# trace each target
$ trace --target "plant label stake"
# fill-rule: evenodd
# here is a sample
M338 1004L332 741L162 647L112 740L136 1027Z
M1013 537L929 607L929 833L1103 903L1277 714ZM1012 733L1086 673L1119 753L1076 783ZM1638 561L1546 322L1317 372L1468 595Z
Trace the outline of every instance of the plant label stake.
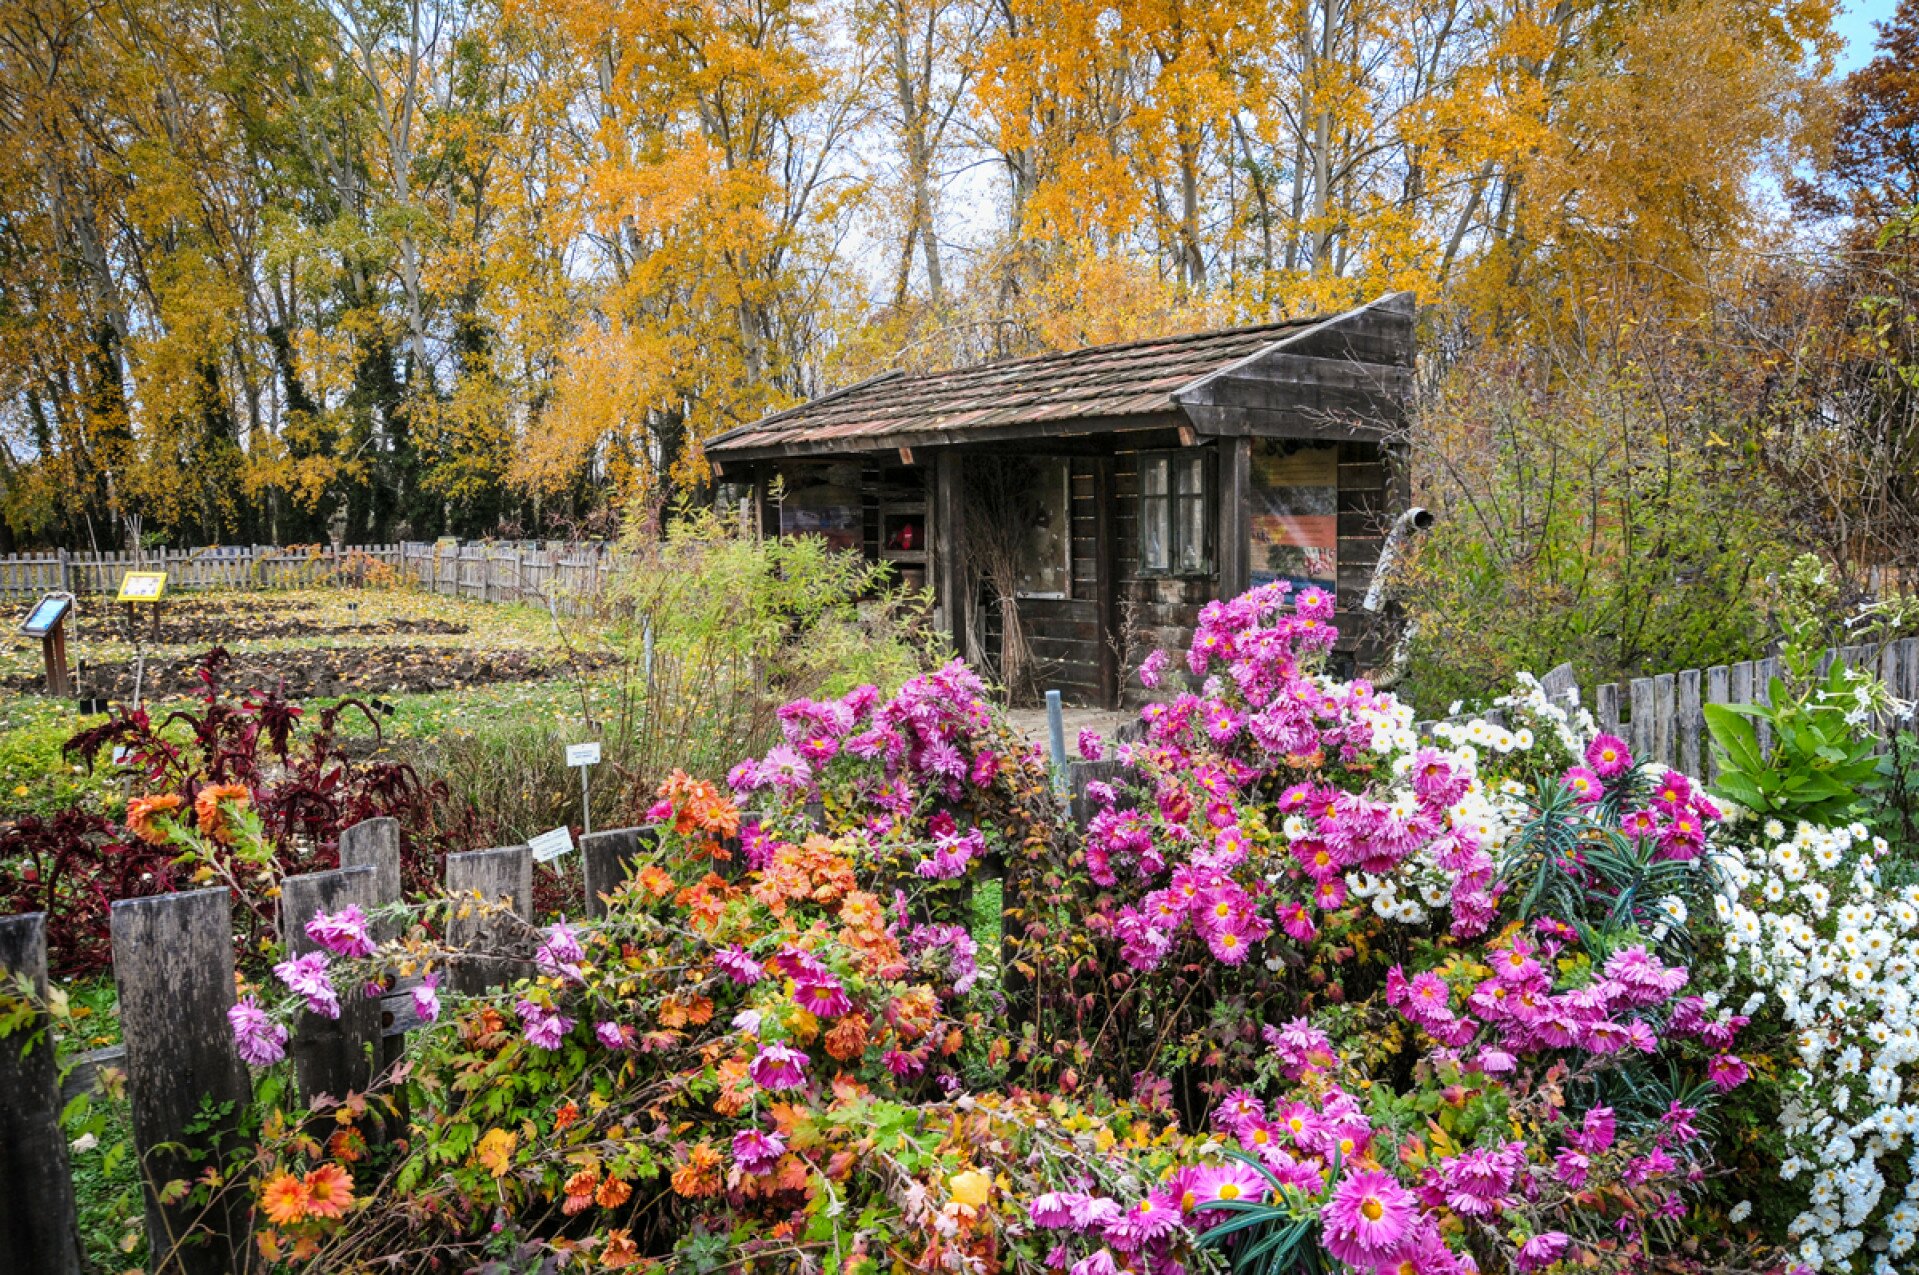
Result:
M1061 693L1058 689L1048 689L1045 694L1048 726L1048 738L1054 786L1057 791L1064 792L1067 785L1067 763L1064 739L1063 707Z
M536 862L549 863L572 851L574 845L568 828L561 826L531 838L527 844Z
M592 832L590 816L589 782L588 777L590 768L601 761L601 744L597 741L567 745L565 751L567 765L579 768L582 792L583 835L590 836Z

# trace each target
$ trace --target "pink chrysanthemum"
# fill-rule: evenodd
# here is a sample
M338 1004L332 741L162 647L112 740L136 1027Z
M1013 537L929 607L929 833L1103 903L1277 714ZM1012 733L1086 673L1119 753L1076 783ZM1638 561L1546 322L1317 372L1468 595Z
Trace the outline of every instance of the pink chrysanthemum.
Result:
M758 1129L748 1129L735 1134L732 1143L733 1158L742 1171L757 1177L771 1172L787 1148L784 1138L777 1132L768 1132Z
M1366 1171L1343 1176L1321 1214L1324 1247L1340 1260L1357 1267L1375 1267L1391 1257L1407 1237L1417 1216L1417 1198L1389 1174L1379 1171Z
M1209 1205L1239 1201L1256 1202L1265 1196L1266 1181L1251 1167L1234 1160L1225 1164L1207 1168L1194 1175L1187 1185L1195 1200L1195 1208L1210 1220L1223 1220L1227 1215L1226 1210L1208 1209Z
M273 968L275 974L294 992L304 998L309 1012L331 1019L339 1019L341 1010L337 995L327 974L328 962L326 953L316 951L278 963Z
M837 979L828 976L804 978L795 983L794 1000L799 1006L819 1018L837 1018L849 1012L852 1007L851 999Z
M369 919L357 905L350 904L332 915L319 910L306 924L305 931L308 938L335 955L347 957L366 957L372 954L375 947L369 931Z
M725 974L735 985L748 986L758 983L765 975L761 965L737 944L715 952L713 958L715 968Z
M288 1031L270 1019L252 996L241 997L228 1011L228 1018L234 1034L237 1050L242 1060L251 1066L270 1066L284 1058Z
M1600 734L1587 747L1585 756L1589 766L1601 779L1612 779L1631 768L1633 760L1625 742L1617 736L1609 734Z
M767 1042L762 1044L758 1053L749 1066L751 1076L760 1087L775 1092L799 1087L804 1084L804 1069L810 1060L806 1054L781 1042Z
M439 976L429 972L411 992L414 1011L420 1022L430 1023L436 1021L441 1011L440 1001L437 992Z

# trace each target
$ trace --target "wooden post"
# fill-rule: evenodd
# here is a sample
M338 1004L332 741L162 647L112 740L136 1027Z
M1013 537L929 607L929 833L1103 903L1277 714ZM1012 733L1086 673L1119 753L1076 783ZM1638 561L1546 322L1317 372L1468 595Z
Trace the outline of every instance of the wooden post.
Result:
M157 1275L221 1275L252 1268L250 1189L246 1181L229 1181L209 1205L161 1204L158 1195L173 1180L193 1181L209 1168L225 1169L229 1156L243 1149L239 1126L251 1096L250 1078L236 1051L227 1012L235 1001L230 898L225 885L201 890L118 901L111 904L111 932L136 1152L143 1169L151 1270Z
M1573 666L1569 661L1556 666L1539 679L1541 691L1547 701L1562 709L1570 711L1578 701L1578 682Z
M1653 701L1652 680L1647 678L1631 679L1629 686L1630 726L1630 749L1636 760L1645 760L1653 755L1654 740L1653 725Z
M72 696L72 686L68 670L65 629L67 617L63 615L42 638L46 685L48 695L55 698L66 698Z
M964 573L962 493L963 475L961 456L950 447L939 449L934 456L935 483L931 554L935 576L935 593L957 653L964 657L966 653L966 594L963 577Z
M364 1093L374 1080L373 1049L381 1040L379 1000L366 997L362 988L336 985L342 1012L337 1019L301 1012L289 1046L301 1102L309 1102L319 1094L343 1100L349 1093ZM321 949L305 932L305 926L317 911L334 912L352 904L369 911L376 902L377 870L372 867L351 867L284 878L282 883L281 934L290 955L299 956Z
M1661 764L1671 767L1674 763L1675 678L1673 674L1663 673L1653 677L1653 754Z
M604 916L607 910L602 896L610 893L626 880L643 849L653 846L655 834L651 828L628 827L589 834L582 837L580 843L585 892L585 911L589 919L596 920Z
M0 1040L0 1270L31 1275L80 1275L82 1268L77 1231L77 1216L65 1136L59 1125L61 1102L54 1049L47 1014L35 1008L14 1035ZM45 913L0 917L0 1000L19 994L22 981L35 999L44 998L47 988Z
M1234 598L1250 588L1251 518L1250 494L1251 436L1235 438L1222 438L1215 444L1218 468L1218 522L1215 560L1218 574L1218 596L1222 599Z
M1754 663L1752 703L1770 705L1771 700L1770 681L1779 674L1779 661L1775 656ZM1762 719L1753 719L1762 755L1769 756L1772 749L1772 730L1768 722Z
M1109 759L1097 762L1082 761L1069 763L1067 777L1069 808L1075 826L1083 832L1098 809L1087 795L1087 787L1094 781L1114 783L1122 778L1126 769L1119 760Z
M1596 723L1603 732L1618 735L1620 726L1618 707L1619 696L1618 685L1614 683L1604 683L1595 688L1594 714Z
M445 887L456 899L454 914L448 925L449 943L456 948L487 947L502 943L514 932L510 919L496 913L486 914L466 896L476 892L489 903L502 904L523 920L532 916L532 856L526 845L451 853L447 856ZM452 984L456 991L470 996L508 979L511 962L482 957L463 959L453 973Z
M374 906L383 907L400 902L403 896L400 855L401 837L397 819L383 816L364 820L343 830L339 840L339 860L341 868L368 867L375 869ZM374 923L375 938L384 943L398 936L402 927L398 921L382 919Z
M1108 709L1118 709L1121 695L1120 640L1117 615L1113 490L1113 458L1103 454L1093 460L1095 520L1095 579L1093 583L1098 635L1098 669L1101 704Z

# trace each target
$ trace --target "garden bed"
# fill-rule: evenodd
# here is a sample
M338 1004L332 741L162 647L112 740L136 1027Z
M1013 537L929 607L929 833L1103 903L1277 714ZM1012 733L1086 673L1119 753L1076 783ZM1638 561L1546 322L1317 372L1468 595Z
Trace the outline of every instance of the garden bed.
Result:
M132 625L143 641L160 645L229 644L244 640L420 635L444 636L470 633L468 623L431 616L384 615L376 619L360 619L357 605L349 599L324 609L314 602L247 595L217 595L212 597L169 600L162 605L157 626L146 610L137 611ZM131 640L127 607L95 604L81 610L74 619L74 638L110 642Z
M249 689L278 690L287 697L303 699L349 695L413 694L540 679L553 675L558 667L548 658L519 651L492 652L448 647L387 645L351 648L270 650L234 656L228 676L233 685ZM156 700L192 695L198 688L198 655L180 655L147 660L143 697ZM81 692L120 701L132 698L135 665L131 659L87 667ZM12 693L32 693L43 684L38 676L27 674L6 677L0 686Z

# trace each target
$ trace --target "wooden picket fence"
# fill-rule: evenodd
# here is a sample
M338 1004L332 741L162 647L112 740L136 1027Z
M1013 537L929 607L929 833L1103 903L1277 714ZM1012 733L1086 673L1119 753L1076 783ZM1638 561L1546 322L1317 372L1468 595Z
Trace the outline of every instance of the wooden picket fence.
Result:
M1768 703L1768 686L1782 671L1778 657L1662 674L1596 686L1590 705L1600 728L1624 737L1635 757L1646 758L1708 780L1716 777L1717 765L1705 725L1704 708L1711 704L1751 705ZM1919 700L1919 637L1894 640L1881 646L1857 645L1828 650L1820 667L1828 671L1835 660L1850 667L1870 667L1897 698L1907 701ZM1770 747L1770 733L1761 721L1759 735L1763 748Z
M250 1266L251 1205L239 1191L213 1209L160 1198L167 1181L193 1179L234 1149L237 1126L252 1095L250 1074L238 1056L227 1012L235 1002L231 898L220 886L114 902L110 922L123 1046L86 1054L59 1076L49 1031L33 1029L0 1045L0 1272L80 1275L74 1194L59 1115L72 1095L93 1088L106 1067L124 1071L136 1152L145 1185L145 1223L155 1270L174 1275L214 1275ZM409 989L373 999L343 987L339 1020L301 1014L287 1046L300 1099L367 1091L378 1071L398 1058L404 1033L417 1026ZM347 829L340 839L340 868L290 877L281 882L282 935L294 956L314 948L302 927L316 910L334 911L353 903L369 913L401 899L399 828L392 818L376 818ZM530 919L534 861L527 845L448 854L443 885L451 897L477 896ZM628 827L582 837L583 910L590 924L603 913L601 897L623 880L649 832ZM11 992L23 978L42 999L47 989L44 913L0 918L0 977ZM449 944L481 953L494 949L515 924L502 910L477 908L449 922ZM465 959L451 971L450 989L471 995L509 979L514 965L504 958ZM378 938L392 938L396 928L382 920Z
M128 571L167 571L169 594L213 589L274 590L364 586L395 574L405 582L444 595L490 602L544 601L553 590L565 609L596 596L608 576L613 555L604 543L462 542L444 540L352 546L218 546L196 549L158 549L136 553L50 553L0 557L0 596L66 591L79 596L114 595Z

